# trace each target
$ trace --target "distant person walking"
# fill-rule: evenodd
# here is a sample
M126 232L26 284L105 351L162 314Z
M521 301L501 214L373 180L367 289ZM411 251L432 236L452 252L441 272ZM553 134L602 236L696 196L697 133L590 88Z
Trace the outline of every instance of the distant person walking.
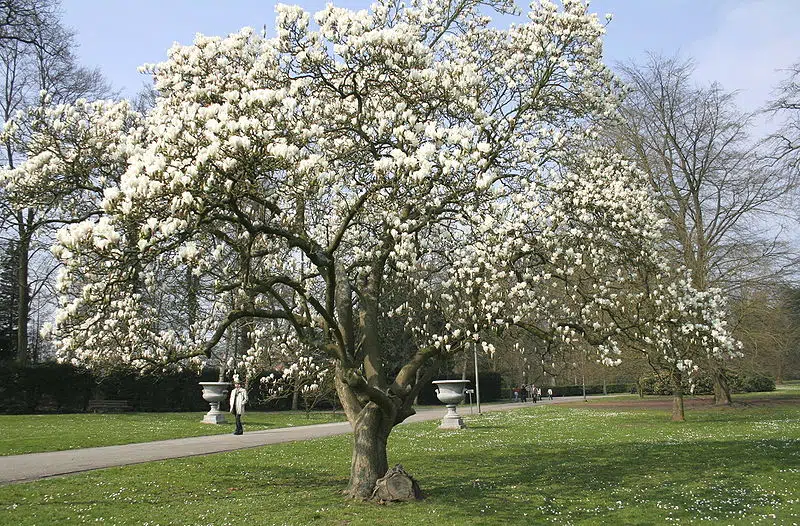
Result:
M525 385L521 385L523 386L520 389L520 395L522 403L527 401L528 392Z
M230 412L235 415L236 428L233 434L236 435L243 435L243 427L241 419L245 411L245 406L248 401L247 391L241 386L238 376L234 376L234 382L235 386L230 395Z
M548 388L547 390L547 394L549 398L549 400L553 400L553 392L552 388Z
M536 388L535 384L531 384L530 392L531 392L532 401L535 403L537 402L536 391L537 388Z

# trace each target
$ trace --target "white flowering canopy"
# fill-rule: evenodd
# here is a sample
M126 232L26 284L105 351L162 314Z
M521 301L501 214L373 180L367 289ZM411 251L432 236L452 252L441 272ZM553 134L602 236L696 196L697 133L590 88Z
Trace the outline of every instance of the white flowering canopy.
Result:
M641 176L633 166L595 141L597 128L616 115L618 86L602 60L603 25L583 1L566 0L559 6L546 0L533 2L526 23L497 30L482 13L487 3L420 0L403 7L391 1L378 2L367 12L328 7L313 17L298 7L278 6L277 35L267 39L246 28L225 38L198 36L193 46L173 46L166 62L151 66L158 95L155 108L140 120L126 105L100 104L85 121L105 153L78 152L61 163L104 163L116 177L100 177L97 167L85 176L103 187L102 212L61 231L54 252L65 264L59 283L63 301L52 331L62 358L87 363L111 359L145 366L207 356L223 335L242 320L255 320L250 361L278 334L328 354L339 365L342 379L380 403L388 388L399 394L411 388L415 372L427 358L458 350L487 330L519 325L558 345L592 345L609 365L627 338L662 349L671 362L685 367L692 348L722 354L735 348L721 321L722 305L713 291L699 294L657 254L661 224ZM31 189L61 170L47 141L62 145L72 133L70 109L54 108L40 118L53 129L24 165L4 177L15 188ZM166 325L154 293L168 273L194 273L203 292L196 318L182 328ZM377 325L384 316L403 316L420 351L394 380L383 376ZM404 286L422 309L386 306L387 284ZM494 8L511 12L511 4L497 3ZM137 122L133 130L119 124Z

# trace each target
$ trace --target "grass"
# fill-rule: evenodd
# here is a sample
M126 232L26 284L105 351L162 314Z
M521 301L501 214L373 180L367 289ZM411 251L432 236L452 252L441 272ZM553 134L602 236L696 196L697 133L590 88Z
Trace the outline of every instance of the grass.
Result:
M10 455L113 445L198 436L230 433L234 429L233 417L229 415L227 425L202 424L203 412L185 413L142 413L34 415L0 415L0 455ZM311 413L286 411L282 412L247 412L244 417L245 430L249 431L324 423L344 420L343 413L317 412Z
M435 422L404 425L393 430L389 448L390 463L400 462L419 480L426 498L420 502L386 506L345 500L340 493L348 481L351 437L342 436L199 457L170 460L0 487L0 524L143 524L386 525L431 523L436 525L555 524L799 524L800 515L800 396L797 392L794 403L738 405L730 408L689 409L687 423L671 423L668 410L638 410L540 405L504 413L465 416L470 428L453 432L438 430Z

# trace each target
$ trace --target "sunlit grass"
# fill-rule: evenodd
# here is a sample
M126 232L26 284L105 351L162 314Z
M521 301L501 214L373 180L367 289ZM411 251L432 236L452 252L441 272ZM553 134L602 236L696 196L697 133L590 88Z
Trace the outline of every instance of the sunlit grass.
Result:
M185 413L151 413L24 415L0 415L0 455L7 455L113 445L198 436L231 433L234 428L232 415L227 417L228 424L212 425L202 423L203 412ZM244 417L245 430L249 431L324 423L344 420L343 413L319 412L283 412L249 412Z
M429 523L438 525L553 524L800 524L800 395L796 403L770 406L746 404L720 409L691 410L685 423L671 423L668 410L614 410L540 405L504 413L465 416L470 428L456 432L439 430L435 421L397 427L390 438L390 463L402 463L421 483L425 500L415 503L386 506L344 500L340 493L348 481L351 437L345 436L104 470L68 477L0 487L0 524L34 524L100 522L119 524L407 525Z

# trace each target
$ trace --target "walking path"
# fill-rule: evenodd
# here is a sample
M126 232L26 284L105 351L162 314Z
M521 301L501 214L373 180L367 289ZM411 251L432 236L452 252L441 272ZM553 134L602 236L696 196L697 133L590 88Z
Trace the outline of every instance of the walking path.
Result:
M235 436L231 434L196 437L112 446L7 456L0 456L0 484L16 483L110 467L258 447L264 445L303 440L351 433L350 423L341 422L247 432L243 435ZM426 421L440 419L445 413L444 407L432 409L422 409L402 423ZM494 403L481 405L481 412L501 411L535 406L529 403ZM546 404L581 400L583 397L560 397L553 400L539 402ZM458 409L463 416L468 416L469 406L462 406Z

